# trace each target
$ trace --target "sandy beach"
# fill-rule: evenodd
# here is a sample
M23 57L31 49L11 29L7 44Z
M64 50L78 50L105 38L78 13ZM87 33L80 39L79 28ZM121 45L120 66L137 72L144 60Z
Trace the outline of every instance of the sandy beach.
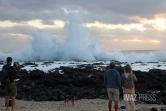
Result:
M48 102L50 101L45 102L41 102L27 101L17 100L16 105L16 111L108 111L107 106L107 100L97 99L90 100L88 99L82 99L84 100L80 100L76 101L76 103L75 107L72 107L70 103L69 106L64 106L66 105L62 102L64 101L58 102ZM151 105L143 104L140 104L136 105L136 111L148 111L153 107L155 107L159 109L162 107L166 107L166 105ZM5 102L4 98L0 98L0 111L5 111L4 102ZM123 111L120 108L123 104L124 103L119 103L119 107L119 111Z

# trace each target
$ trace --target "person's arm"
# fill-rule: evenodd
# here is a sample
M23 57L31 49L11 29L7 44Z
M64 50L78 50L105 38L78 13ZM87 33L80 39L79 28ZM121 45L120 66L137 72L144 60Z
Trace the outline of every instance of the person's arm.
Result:
M104 74L104 84L107 85L107 81L106 72Z
M18 76L18 73L14 67L11 67L14 77L15 80Z
M121 79L120 74L121 73L117 72L117 83L119 87L120 89L121 87Z
M123 75L122 73L121 80L121 84L125 83L124 82Z
M3 71L5 68L5 64L2 68Z
M134 73L133 76L134 81L137 81L137 78Z

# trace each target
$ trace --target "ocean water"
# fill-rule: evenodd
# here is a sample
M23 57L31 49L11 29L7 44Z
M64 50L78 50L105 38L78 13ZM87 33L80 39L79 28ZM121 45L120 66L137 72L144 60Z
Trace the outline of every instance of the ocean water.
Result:
M102 52L102 51L97 54L99 55L90 55L90 58L88 53L86 56L86 53L82 54L84 52L74 52L78 54L74 54L73 53L72 51L71 54L73 54L73 56L71 56L70 57L70 52L61 52L61 54L59 53L55 54L57 53L51 54L53 53L45 52L49 54L45 54L38 52L38 57L34 57L33 54L34 53L30 51L16 52L5 53L1 52L0 55L0 61L5 61L6 57L11 56L14 60L15 61L23 62L24 61L37 61L35 62L44 61L103 61L114 60L122 62L139 62L137 61L146 62L159 62L166 61L166 51L152 50L122 50L124 51L116 50L108 52ZM66 56L65 55L66 59L61 58L63 57L59 57L57 56L61 56L66 53L68 53L68 57ZM90 54L92 54L91 52ZM85 57L82 57L83 56Z
M146 53L147 54L156 52L161 51L163 50L121 50L122 53L126 54L131 53L135 53L139 54Z

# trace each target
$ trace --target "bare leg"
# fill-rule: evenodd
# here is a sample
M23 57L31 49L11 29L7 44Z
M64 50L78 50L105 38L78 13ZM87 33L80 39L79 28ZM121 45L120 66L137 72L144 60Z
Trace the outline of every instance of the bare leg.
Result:
M109 110L110 111L112 110L112 100L109 100L108 104Z
M67 106L69 106L69 100L68 99L66 100Z
M64 100L64 103L66 107L66 100Z
M72 103L73 108L75 104L74 101L76 100L72 99L71 101Z
M135 111L135 102L133 101L131 101L131 107L132 111Z
M115 103L115 111L118 111L118 101L113 102Z
M15 111L15 96L12 96L12 111Z
M129 111L129 101L124 101L125 103L125 107L126 111Z
M68 101L68 99L66 99L65 101L64 99L65 106L69 106Z
M9 102L10 96L6 96L6 111L9 111Z

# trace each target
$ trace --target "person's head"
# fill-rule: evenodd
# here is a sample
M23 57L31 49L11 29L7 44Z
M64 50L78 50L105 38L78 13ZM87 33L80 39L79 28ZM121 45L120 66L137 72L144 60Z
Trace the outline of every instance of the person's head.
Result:
M115 63L113 62L110 63L110 68L113 69L115 68Z
M14 62L14 65L12 66L17 67L19 66L19 63L18 62Z
M128 63L125 67L124 72L126 73L130 73L128 74L132 73L132 68Z
M150 111L158 111L157 108L153 107Z
M12 62L12 58L11 57L7 57L6 62L8 63L6 64L11 64Z

